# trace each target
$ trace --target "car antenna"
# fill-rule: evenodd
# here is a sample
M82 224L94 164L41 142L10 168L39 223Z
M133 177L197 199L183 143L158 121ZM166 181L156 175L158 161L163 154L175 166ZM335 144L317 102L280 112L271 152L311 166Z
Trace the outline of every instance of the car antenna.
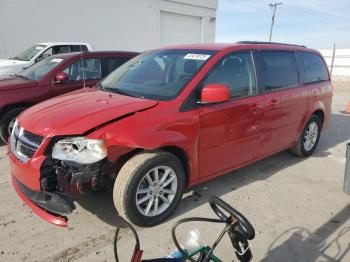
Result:
M82 51L83 53L82 49L82 45L80 45L80 52L81 64L81 68L83 75L83 88L87 87L86 86L85 79L85 70L83 70L83 66L84 66L83 62L83 58Z

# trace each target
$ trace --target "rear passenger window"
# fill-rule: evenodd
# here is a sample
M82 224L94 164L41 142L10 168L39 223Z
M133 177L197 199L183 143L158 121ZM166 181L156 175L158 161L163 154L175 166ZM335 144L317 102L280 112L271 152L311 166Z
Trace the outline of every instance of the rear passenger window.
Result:
M259 74L260 78L260 84L262 87L264 92L272 91L288 87L297 86L299 81L298 78L298 72L294 54L293 52L277 51L262 51L257 53Z
M55 55L55 54L68 53L70 52L69 46L67 45L63 45L61 46L55 46L51 47L53 48L52 54Z
M314 53L308 52L297 52L298 63L300 64L301 69L302 83L305 84L313 83L323 81L329 80L329 77L327 69L323 61L320 56Z
M110 58L104 58L106 69L106 75L107 75L116 69L124 63L130 59L126 57L112 57Z
M240 53L235 53L228 56L219 61L210 72L205 79L203 83L203 86L216 83L223 84L227 85L230 89L232 98L237 98L250 96L256 94L256 84L255 73L253 64L252 60L252 56L250 52L244 52Z

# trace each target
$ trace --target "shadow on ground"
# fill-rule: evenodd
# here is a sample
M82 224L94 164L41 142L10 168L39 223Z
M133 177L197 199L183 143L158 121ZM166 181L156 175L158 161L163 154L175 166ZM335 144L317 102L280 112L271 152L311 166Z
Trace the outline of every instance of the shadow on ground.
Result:
M257 181L265 180L272 176L279 171L306 160L293 156L288 150L275 155L243 168L194 187L188 190L189 194L183 198L179 206L172 217L176 217L196 207L207 203L208 199L212 195L222 196L241 187ZM322 135L318 148L312 157L325 157L331 154L331 148L350 139L350 133L344 130L350 130L350 116L338 114L332 114L330 126ZM117 226L119 220L116 219L117 212L115 210L112 198L112 193L104 192L94 192L82 197L77 201L82 207L98 217L105 222L113 226Z
M321 261L342 261L346 255L350 253L350 227L341 228L350 217L350 204L349 204L313 233L304 228L293 228L286 231L276 238L271 244L265 258L261 260L265 262L270 261L278 261L291 262L298 261L302 262L315 261L323 260ZM327 240L337 229L339 232L334 239L327 241ZM333 253L329 252L333 249Z

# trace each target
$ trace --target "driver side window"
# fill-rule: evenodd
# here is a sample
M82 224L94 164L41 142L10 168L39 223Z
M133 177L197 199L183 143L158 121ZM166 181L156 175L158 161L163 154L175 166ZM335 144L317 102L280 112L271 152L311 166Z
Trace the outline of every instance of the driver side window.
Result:
M209 84L222 84L226 85L230 88L231 94L232 99L250 96L256 94L257 85L256 83L255 74L251 52L243 52L241 53L234 53L221 59L208 74L205 79L202 85L203 87Z
M39 61L44 59L48 57L53 55L53 48L51 47L49 48L43 52L40 56L37 57L36 62L40 62Z
M51 47L49 48L44 52L43 52L41 56L46 57L53 55L53 48Z

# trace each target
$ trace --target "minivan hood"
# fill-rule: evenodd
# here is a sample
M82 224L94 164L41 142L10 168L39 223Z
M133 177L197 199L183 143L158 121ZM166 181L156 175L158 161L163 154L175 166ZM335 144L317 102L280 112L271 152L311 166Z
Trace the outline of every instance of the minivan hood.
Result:
M76 135L84 133L107 122L115 120L126 115L153 107L159 103L156 101L131 97L107 92L95 89L85 89L80 92L69 93L46 101L36 105L23 112L19 118L20 125L25 129L36 134L46 137L60 136L65 135Z
M0 92L3 91L12 90L21 88L25 88L33 86L35 86L39 83L37 81L33 80L28 80L19 78L12 76L0 76Z

